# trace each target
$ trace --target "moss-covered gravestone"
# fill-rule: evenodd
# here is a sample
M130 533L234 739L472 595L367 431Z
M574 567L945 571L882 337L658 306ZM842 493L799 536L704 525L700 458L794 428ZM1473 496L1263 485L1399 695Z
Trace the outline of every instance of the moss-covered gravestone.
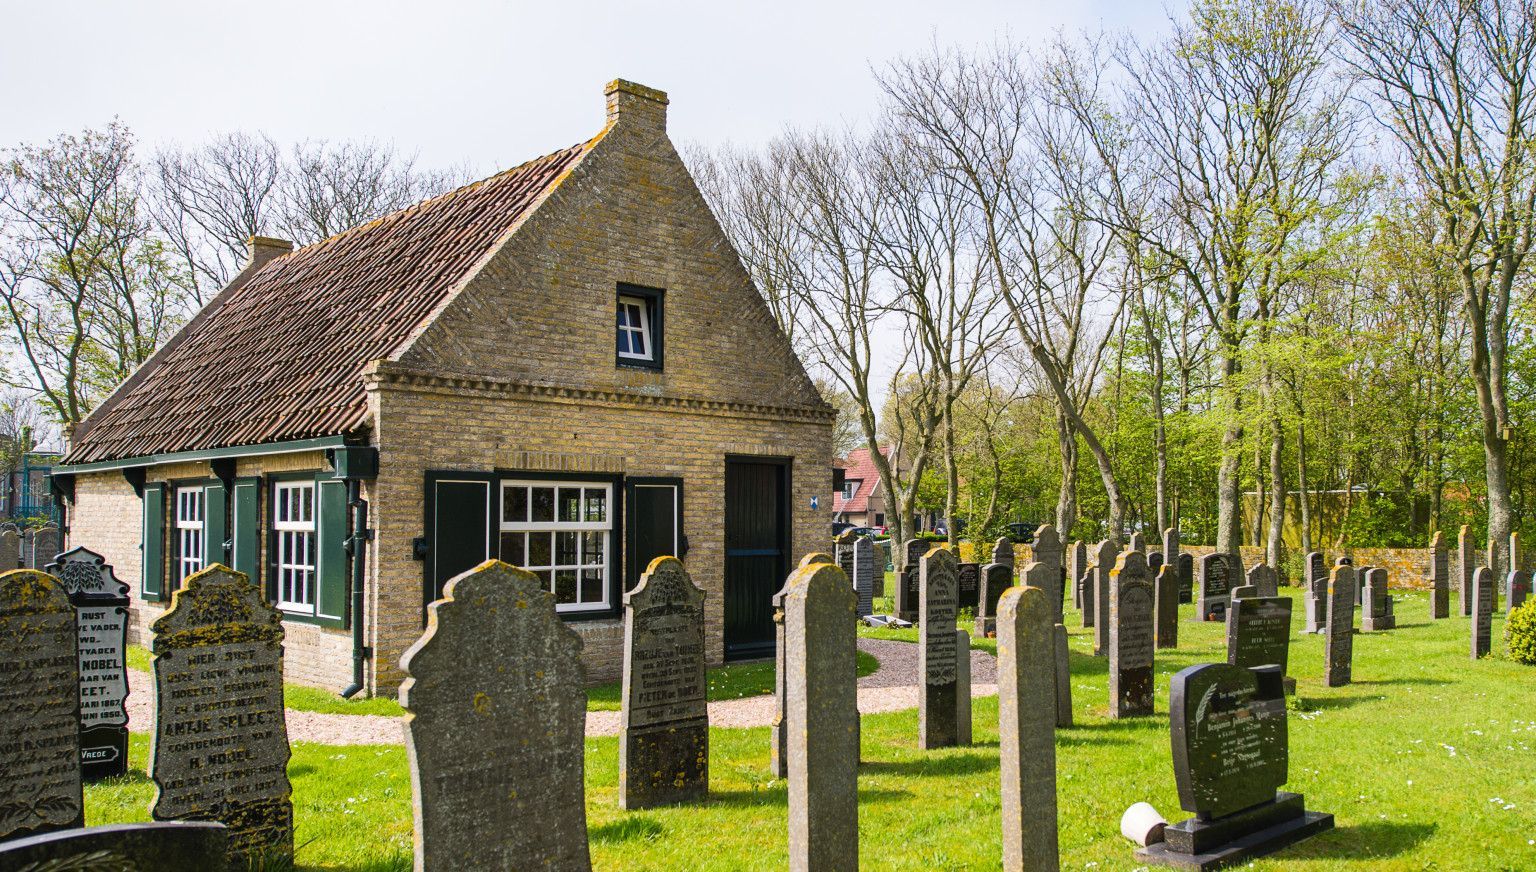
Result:
M1459 593L1460 613L1463 617L1472 615L1472 596L1476 559L1475 549L1469 524L1460 528L1458 539L1456 582L1456 587Z
M1053 525L1045 524L1036 530L1034 542L1032 548L1033 560L1043 565L1050 581L1043 588L1053 603L1054 611L1054 622L1061 623L1064 598L1064 592L1061 588L1063 582L1062 561L1063 554L1062 543Z
M1179 598L1177 570L1175 565L1164 563L1154 574L1154 594L1155 638L1157 648L1170 649L1177 648L1178 641L1178 612Z
M1095 656L1103 656L1107 653L1110 633L1111 577L1120 549L1113 539L1105 539L1096 546L1092 556L1092 607L1094 611L1095 646L1094 651ZM1085 595L1085 611L1089 608Z
M921 683L919 687L919 747L925 749L953 746L957 743L956 681L957 677L956 620L958 608L958 567L954 556L949 550L934 548L920 560L921 589L920 593L918 670Z
M1056 688L1054 610L1046 590L1023 585L1007 590L999 604L997 660L1003 870L1009 872L1059 869L1055 737Z
M19 567L21 563L21 539L17 531L11 528L0 529L0 572L8 571Z
M76 617L65 590L54 578L34 570L13 570L0 574L0 776L0 839L29 836L83 825L83 803L78 734L79 701Z
M128 607L128 585L118 580L102 556L80 546L57 556L57 562L48 565L47 570L61 581L76 609L79 644L80 728L82 775L87 782L127 773L128 739L126 701L128 693L126 662Z
M1442 532L1437 529L1429 545L1429 562L1428 566L1431 591L1431 618L1436 619L1448 618L1450 613L1450 580L1449 561Z
M770 770L776 778L786 778L788 773L788 724L786 704L787 649L784 603L789 587L795 576L792 572L783 585L771 598L776 637L775 652L775 714L770 726L771 749L770 754ZM801 559L799 569L821 563L834 563L833 556L821 552L811 552Z
M1108 654L1109 664L1109 711L1112 718L1153 715L1153 686L1155 635L1154 594L1151 580L1148 576L1144 552L1128 548L1119 554L1111 574Z
M291 856L294 850L292 792L286 769L290 754L283 703L282 626L279 612L265 602L258 588L243 574L216 563L186 579L184 587L175 592L171 608L152 625L157 712L150 767L158 791L151 813L156 820L197 820L222 822L229 828L229 851L238 866L248 858Z
M1352 652L1354 625L1356 573L1354 567L1341 563L1333 568L1330 579L1327 603L1328 607L1325 635L1325 669L1324 686L1337 687L1352 683Z
M1471 585L1472 590L1471 657L1475 660L1487 655L1491 648L1491 618L1495 609L1496 593L1492 570L1486 567L1479 567L1475 571Z
M580 636L557 615L554 597L537 575L493 559L448 581L442 598L429 605L427 629L400 659L408 678L402 683L400 700L407 713L406 744L414 794L416 869L425 872L468 869L590 869L584 791L585 674Z
M1311 634L1323 632L1327 622L1328 587L1329 581L1327 568L1324 555L1320 552L1311 552L1307 555L1305 569L1305 599L1306 619L1304 632Z
M619 800L621 808L632 809L702 800L708 793L708 721L705 667L704 610L705 592L694 585L680 560L660 556L651 563L636 587L625 595L625 643L623 667L623 706L621 715Z

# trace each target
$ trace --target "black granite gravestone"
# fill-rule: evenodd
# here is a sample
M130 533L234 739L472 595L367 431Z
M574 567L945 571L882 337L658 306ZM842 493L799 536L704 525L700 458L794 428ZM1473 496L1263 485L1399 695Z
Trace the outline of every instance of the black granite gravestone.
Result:
M58 556L46 569L62 582L76 611L79 637L80 689L80 746L82 779L90 781L126 774L128 747L126 699L128 692L126 664L129 585L118 580L102 556L82 547L77 547Z
M1178 578L1178 603L1183 604L1190 604L1193 600L1194 559L1193 555L1181 552L1178 556L1177 564Z
M1292 602L1290 597L1246 597L1234 600L1232 610L1229 614L1228 653L1229 664L1246 668L1277 664L1284 676L1288 663Z
M63 830L0 843L0 871L25 870L29 872L129 872L154 872L158 870L196 870L200 872L224 872L228 867L227 858L228 830L221 822L174 821L170 822L107 825Z
M958 568L958 608L963 609L970 608L974 614L979 604L980 584L980 565L976 563L959 563Z
M1201 621L1224 622L1230 598L1229 592L1233 579L1230 556L1219 552L1202 556L1200 560L1200 582L1199 587L1198 616Z

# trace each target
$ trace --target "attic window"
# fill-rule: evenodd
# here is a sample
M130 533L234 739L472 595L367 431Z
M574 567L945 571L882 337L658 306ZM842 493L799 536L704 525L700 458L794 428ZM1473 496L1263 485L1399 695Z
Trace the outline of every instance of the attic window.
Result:
M848 480L844 482L843 495L843 501L851 501L857 494L860 482L859 480Z
M618 289L616 313L616 358L618 365L656 369L662 369L662 294L660 290L620 284Z

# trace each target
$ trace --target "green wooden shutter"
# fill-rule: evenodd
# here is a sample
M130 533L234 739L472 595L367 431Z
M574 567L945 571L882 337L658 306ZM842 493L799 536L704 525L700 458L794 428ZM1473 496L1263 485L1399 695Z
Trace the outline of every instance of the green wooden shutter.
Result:
M203 547L204 567L217 563L227 565L230 561L224 547L228 533L227 514L228 492L221 482L204 486L204 534Z
M322 623L342 627L347 626L348 561L345 546L348 529L346 487L344 480L331 478L319 478L316 485L317 545L317 577L316 616Z
M144 599L152 601L163 601L166 597L165 572L165 556L166 486L162 484L149 484L144 486L142 498L143 514L141 550L142 554L141 577L141 589Z
M231 568L246 575L260 586L258 557L261 532L261 518L259 513L260 479L255 477L235 479L231 501Z

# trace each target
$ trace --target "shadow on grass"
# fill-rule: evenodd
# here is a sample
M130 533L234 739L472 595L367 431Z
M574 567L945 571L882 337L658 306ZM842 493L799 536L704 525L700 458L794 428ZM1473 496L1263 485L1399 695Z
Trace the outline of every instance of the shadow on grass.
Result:
M653 840L661 836L664 831L663 826L653 818L641 815L635 815L621 818L608 823L589 828L589 837L591 841L601 843L616 843L637 840Z
M1358 696L1315 698L1297 696L1297 708L1302 711L1329 710L1347 708L1365 702L1378 701L1381 697L1373 696Z
M1288 859L1305 859L1310 858L1344 860L1369 861L1401 856L1409 853L1435 835L1437 828L1435 824L1413 823L1400 823L1376 821L1345 827L1338 827L1329 834L1332 838L1310 839L1288 848L1284 856Z
M1419 678L1408 678L1401 677L1388 679L1368 680L1358 680L1351 683L1359 685L1401 685L1434 686L1447 685L1452 682L1441 679Z
M711 790L706 805L745 808L754 808L773 805L782 806L787 805L787 785L780 781L778 786L754 790ZM858 795L860 804L910 800L913 795L910 791L901 790L860 787Z
M952 753L899 761L869 761L861 764L860 770L872 774L888 774L902 776L943 776L964 775L995 771L999 765L996 756L970 753Z
M1057 733L1057 744L1067 747L1091 746L1100 745L1123 745L1134 744L1131 740L1126 738L1092 735L1090 731L1087 735L1064 734L1060 729ZM1081 727L1075 727L1074 730L1091 730L1091 728Z

